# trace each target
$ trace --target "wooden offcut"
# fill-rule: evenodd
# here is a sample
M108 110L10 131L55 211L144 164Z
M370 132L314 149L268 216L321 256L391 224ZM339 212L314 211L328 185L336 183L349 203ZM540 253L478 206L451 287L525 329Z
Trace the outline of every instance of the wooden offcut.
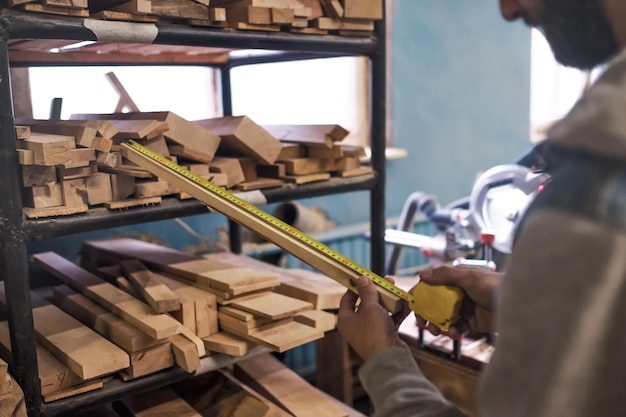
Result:
M230 116L219 118L199 120L193 122L220 136L222 140L219 147L220 152L228 155L249 156L256 158L259 163L270 164L275 162L282 148L282 143L256 123L246 116Z
M64 364L41 345L36 343L36 352L41 393L44 395L59 391L64 389L81 384L84 382L77 374L70 370L68 366ZM9 328L7 321L0 321L0 356L8 362L11 363L12 358Z
M39 165L52 166L62 164L72 159L70 150L75 148L74 137L68 136L38 133L32 132L29 138L23 140L17 141L17 147L29 150L33 152L33 160L34 164Z
M157 277L153 275L151 271L139 260L129 260L121 262L121 268L124 274L134 285L142 295L144 300L158 313L163 313L180 309L180 301L177 295Z
M224 331L219 332L203 338L202 339L207 350L218 353L222 353L238 357L246 355L252 347L253 343L243 338Z
M110 374L128 367L130 363L128 354L54 305L33 308L33 320L38 341L47 349L66 364L73 371L84 380Z
M139 328L155 339L162 339L179 333L179 325L177 321L170 317L163 314L154 314L150 306L140 301L82 268L53 252L48 252L33 255L34 261L46 270L59 278L70 287L86 295L125 320Z
M276 293L269 292L243 300L233 302L232 306L251 313L257 316L277 320L293 316L297 313L303 311L308 310L313 308L313 304Z
M140 351L157 345L165 343L165 339L159 340L152 338L136 327L128 323L83 295L64 285L53 287L54 303L63 310L111 341L129 353Z
M232 295L236 296L255 291L270 289L281 284L277 276L267 272L244 268L231 268L205 272L199 275L196 282L201 288L214 288L218 290L227 292Z

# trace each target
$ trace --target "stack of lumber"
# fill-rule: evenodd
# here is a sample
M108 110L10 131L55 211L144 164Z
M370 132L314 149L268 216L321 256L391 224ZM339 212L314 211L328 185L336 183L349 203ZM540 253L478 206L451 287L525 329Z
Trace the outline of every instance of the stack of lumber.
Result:
M200 368L202 357L216 353L242 357L258 344L278 353L321 338L336 326L336 315L324 309L335 310L345 289L339 284L318 274L281 269L241 255L225 254L200 257L139 240L121 238L82 242L80 266L53 252L36 253L32 256L33 262L60 280L63 284L31 292L41 393L45 402L52 401L100 388L113 376L128 381L166 369L175 365L191 373ZM11 363L11 343L8 323L3 320L0 324L0 358ZM7 309L3 286L0 290L0 308ZM0 361L0 378L3 369Z
M201 161L205 163L211 160L219 143L219 137L170 112L139 113L132 120L108 118L99 120L94 117L86 120L60 120L56 121L24 119L16 120L16 144L22 176L24 214L30 218L64 215L87 212L90 207L102 205L112 209L159 203L162 195L172 193L167 184L160 183L148 172L125 161L119 153L119 142L134 139L151 149L168 156L170 149L181 152L190 161Z
M383 0L129 0L8 0L9 6L27 11L113 20L122 20L144 22L154 22L164 20L198 26L221 27L244 30L269 31L273 32L284 31L322 35L330 33L349 36L370 36L374 29L374 22L383 18Z
M324 332L335 328L336 315L322 309L336 309L345 290L342 286L327 278L311 272L305 274L272 266L244 256L227 253L214 254L210 257L196 256L147 242L126 238L93 241L84 241L82 245L82 265L86 268L120 282L115 272L111 273L118 265L140 262L150 269L152 277L173 289L185 287L190 291L207 294L217 302L216 312L213 316L216 322L209 335L199 334L208 351L240 356L248 352L251 347L259 344L279 353L323 337ZM179 318L184 325L193 321L180 313ZM307 282L304 277L316 276L318 284ZM256 263L266 265L267 268L258 268Z
M85 213L92 207L103 206L113 210L161 203L163 197L171 196L185 199L191 197L172 184L154 177L151 173L127 160L120 150L120 143L131 139L217 185L236 191L247 191L282 186L287 183L299 184L330 179L331 175L344 177L371 173L371 167L360 166L360 160L365 154L363 147L350 146L340 143L349 133L339 125L298 125L260 126L246 116L235 116L193 121L189 121L171 112L132 112L103 114L74 114L70 120L48 120L20 119L16 121L16 145L22 177L24 214L29 218L35 218Z

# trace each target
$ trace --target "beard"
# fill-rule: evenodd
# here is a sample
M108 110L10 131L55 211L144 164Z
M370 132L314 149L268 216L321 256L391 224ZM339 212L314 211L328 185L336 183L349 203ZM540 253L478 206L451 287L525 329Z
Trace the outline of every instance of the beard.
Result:
M522 17L527 24L538 29L544 35L552 50L556 60L563 65L583 69L590 69L608 60L618 52L619 48L605 11L598 0L544 0L542 9L535 12L525 12Z

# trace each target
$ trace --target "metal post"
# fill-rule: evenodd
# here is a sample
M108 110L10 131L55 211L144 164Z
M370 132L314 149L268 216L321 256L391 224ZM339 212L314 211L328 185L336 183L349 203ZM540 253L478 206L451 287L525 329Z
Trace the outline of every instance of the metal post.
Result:
M223 116L232 116L232 100L231 77L231 67L228 65L224 65L220 67L222 102ZM229 234L230 248L231 252L240 254L242 251L242 227L237 223L229 219Z
M385 228L386 205L385 201L386 161L385 153L387 134L386 130L387 112L386 78L387 66L386 24L384 19L376 22L376 35L378 39L378 49L371 57L371 75L372 79L371 106L371 163L376 175L376 182L370 194L371 230L371 269L378 274L384 274L385 250L385 244L384 240ZM383 10L385 13L385 7L383 3Z
M35 340L30 295L26 241L23 233L22 220L21 188L18 173L18 161L15 142L15 130L14 125L7 40L4 36L0 42L0 178L2 178L3 196L0 200L0 273L4 281L8 313L8 319L11 338L12 360L12 373L24 392L27 408L31 417L39 416L42 404L38 374Z

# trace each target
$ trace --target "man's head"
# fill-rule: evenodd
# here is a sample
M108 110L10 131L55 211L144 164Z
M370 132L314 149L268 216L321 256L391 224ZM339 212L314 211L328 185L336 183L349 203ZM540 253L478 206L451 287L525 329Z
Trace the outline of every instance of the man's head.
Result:
M592 68L606 61L619 51L618 44L611 27L607 13L601 0L500 0L500 6L503 17L507 20L512 21L521 18L527 24L538 29L543 33L551 47L557 61L564 65L584 69Z

